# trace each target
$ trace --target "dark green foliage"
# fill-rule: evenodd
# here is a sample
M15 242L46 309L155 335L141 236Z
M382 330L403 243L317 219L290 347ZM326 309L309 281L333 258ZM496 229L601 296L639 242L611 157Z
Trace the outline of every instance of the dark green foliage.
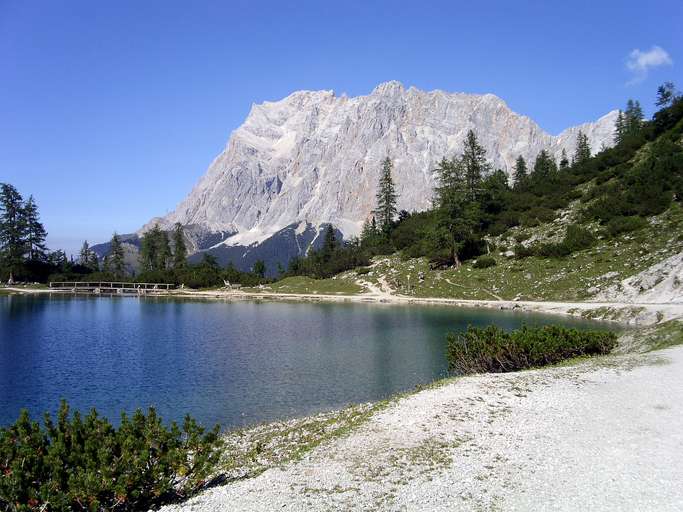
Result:
M584 163L590 159L591 155L591 149L588 141L588 137L581 131L579 131L577 137L577 141L575 153L573 161L574 164L580 165Z
M480 256L475 261L472 266L475 268L488 268L496 265L496 259L490 256Z
M266 271L266 266L264 261L262 260L258 260L254 263L252 272L261 278L264 278Z
M185 267L187 263L187 251L183 227L180 223L175 223L172 235L173 249L173 269L181 269Z
M589 248L595 243L595 237L588 229L576 224L572 224L568 226L563 242L569 252L571 253Z
M124 250L120 239L118 235L114 232L110 244L110 252L105 259L105 270L112 273L116 280L123 278L125 274L124 255Z
M387 157L382 163L382 169L379 184L378 191L376 195L377 206L374 213L379 224L380 230L387 236L393 225L394 219L397 213L397 208L396 206L398 197L391 173L393 165L391 160Z
M3 183L0 186L0 257L2 260L2 265L12 271L17 272L22 263L27 252L26 235L27 237L27 223L24 214L23 198L16 188L9 184Z
M23 208L23 213L26 232L26 244L28 261L45 261L47 254L47 250L46 241L47 233L43 225L40 221L40 217L37 205L31 195Z
M156 224L153 228L144 233L142 237L139 258L140 266L142 271L162 271L168 268L171 257L171 253L168 233L164 231Z
M611 331L583 331L558 326L526 327L510 332L506 332L494 325L482 329L469 326L464 334L447 334L447 357L450 370L460 374L491 372L496 373L507 372L553 364L570 358L589 355L607 354L617 345L617 336Z
M0 430L0 506L1 510L56 512L78 510L112 510L120 511L145 510L162 503L186 497L204 487L214 473L222 444L219 435L219 426L207 432L187 415L182 428L173 423L167 429L152 407L145 415L139 409L130 418L124 414L117 429L93 410L84 418L77 412L70 414L68 405L63 400L55 421L46 413L43 426L32 420L24 409L15 425Z
M607 233L613 237L620 234L639 230L647 226L648 224L644 218L636 216L631 216L627 217L621 216L610 219L606 226Z

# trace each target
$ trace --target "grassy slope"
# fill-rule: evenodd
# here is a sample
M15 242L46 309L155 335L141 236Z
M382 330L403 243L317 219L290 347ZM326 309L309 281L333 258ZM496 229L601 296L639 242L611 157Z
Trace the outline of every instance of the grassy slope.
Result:
M245 288L244 291L255 292L268 292L285 293L308 294L325 294L350 295L362 293L364 288L355 283L353 279L347 278L343 275L336 278L318 280L303 276L288 277L266 286L261 289L257 288Z
M598 290L642 271L656 263L683 250L683 209L676 203L667 212L651 219L651 225L639 231L622 235L614 239L600 240L590 249L578 252L566 258L548 259L531 257L519 260L504 257L501 253L515 245L514 237L525 238L529 242L536 240L556 240L562 237L571 212L552 223L533 228L511 230L506 237L495 241L502 249L491 254L498 261L496 266L484 269L475 269L470 261L458 268L430 272L426 258L402 260L399 255L375 259L374 271L359 277L376 284L382 276L389 286L397 293L419 297L436 297L470 299L486 299L557 300L578 301L590 299ZM343 286L343 282L352 283L358 276L352 272L339 275L334 286ZM417 278L420 272L424 276L422 282Z

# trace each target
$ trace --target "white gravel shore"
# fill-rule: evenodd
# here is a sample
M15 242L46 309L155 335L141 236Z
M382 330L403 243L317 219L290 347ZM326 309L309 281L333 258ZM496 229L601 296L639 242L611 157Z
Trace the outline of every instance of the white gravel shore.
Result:
M214 488L181 505L165 507L163 511L378 510L468 510L547 510L588 511L599 510L678 511L683 509L683 345L652 353L614 356L571 366L507 374L470 376L397 400L349 435L320 445L299 461L267 471L257 477Z

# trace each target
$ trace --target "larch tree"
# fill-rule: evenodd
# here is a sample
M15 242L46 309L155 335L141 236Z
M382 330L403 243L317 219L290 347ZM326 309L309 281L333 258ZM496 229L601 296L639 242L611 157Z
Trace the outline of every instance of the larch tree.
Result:
M469 130L465 140L462 157L462 161L464 168L465 181L467 194L470 200L474 200L480 189L483 177L489 172L491 167L486 158L486 151L479 143L474 131Z

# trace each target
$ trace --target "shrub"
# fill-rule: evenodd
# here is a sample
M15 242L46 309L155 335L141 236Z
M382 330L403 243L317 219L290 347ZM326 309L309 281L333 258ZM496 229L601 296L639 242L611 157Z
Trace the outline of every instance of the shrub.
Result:
M636 216L632 216L626 217L621 216L612 218L608 223L606 227L607 233L611 236L616 236L620 234L635 231L646 227L648 224L644 218Z
M550 242L546 243L538 243L531 247L531 250L534 255L544 258L560 258L568 256L571 252L568 246L565 242L554 243Z
M513 253L514 251L515 258L520 259L526 258L534 255L534 251L531 247L527 247L521 244L514 245Z
M447 334L447 357L450 370L462 374L489 372L499 373L552 364L577 356L607 354L616 346L617 335L612 332L606 331L583 331L558 326L526 327L510 332L506 332L494 325L483 328L468 327L467 332L460 334Z
M595 241L595 236L590 231L583 227L576 224L572 224L567 227L567 231L564 238L563 243L569 251L571 253L580 250L586 249L592 246Z
M115 429L106 419L99 417L94 409L84 418L77 412L70 416L68 404L62 401L55 423L47 413L43 426L31 419L25 409L15 424L0 430L0 504L1 510L42 511L95 510L146 510L161 503L186 496L202 488L215 470L220 454L221 441L218 434L218 426L207 433L188 415L181 430L174 422L168 430L151 407L146 415L138 410L130 418L123 414L120 426Z
M365 275L371 272L371 268L369 267L358 267L355 271L357 275Z
M484 268L488 268L496 265L496 261L493 257L489 256L480 256L473 264L473 268L483 269Z

